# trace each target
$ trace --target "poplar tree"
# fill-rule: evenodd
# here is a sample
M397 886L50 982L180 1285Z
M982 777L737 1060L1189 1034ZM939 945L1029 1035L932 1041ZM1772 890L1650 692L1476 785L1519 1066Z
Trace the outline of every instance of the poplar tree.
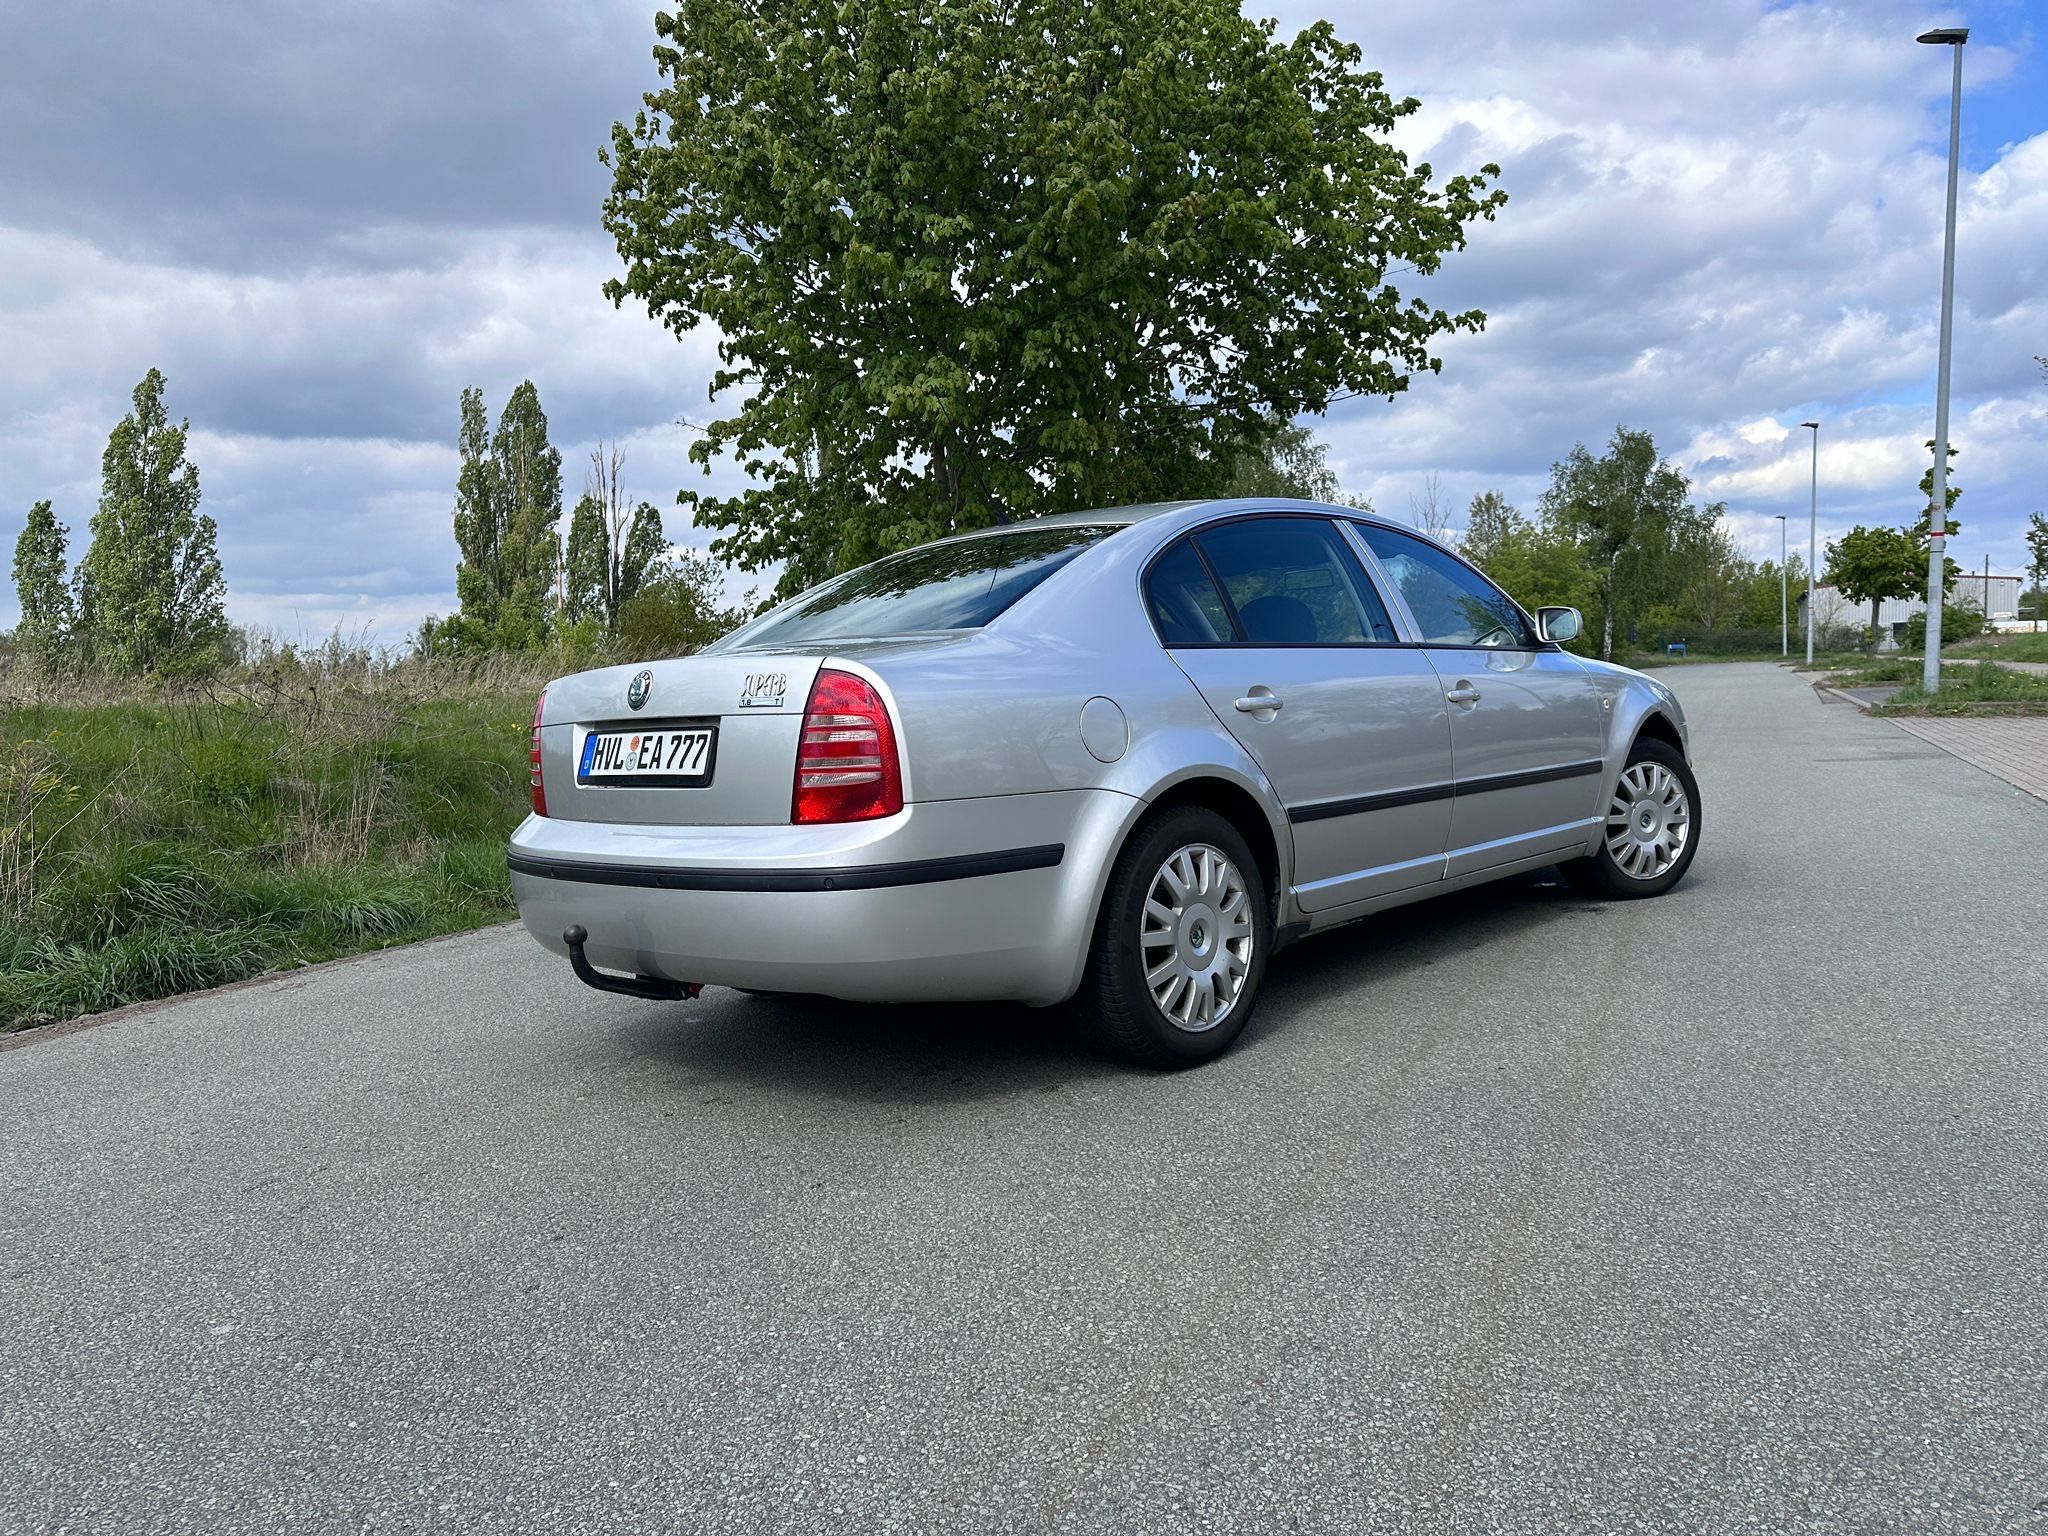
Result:
M454 530L460 556L456 578L459 611L448 623L445 635L459 647L478 649L532 649L548 639L555 612L561 506L561 454L548 441L548 422L530 379L512 391L494 432L487 432L482 391L472 387L462 392L458 436L460 459L454 513Z
M70 636L74 620L73 602L67 582L67 528L55 519L50 500L35 503L14 549L13 575L22 615L15 636L23 654L44 668L53 666Z
M99 508L90 523L91 543L77 570L77 629L94 661L123 671L169 671L201 669L217 661L229 633L223 605L225 585L217 550L215 520L200 512L199 471L184 458L190 422L170 423L163 402L165 378L153 367L133 391L133 411L114 428L103 457L103 482Z

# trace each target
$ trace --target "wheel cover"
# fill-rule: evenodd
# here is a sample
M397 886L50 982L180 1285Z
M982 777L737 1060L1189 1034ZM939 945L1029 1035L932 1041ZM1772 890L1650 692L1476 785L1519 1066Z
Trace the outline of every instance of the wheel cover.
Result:
M1255 940L1251 893L1229 856L1210 844L1190 844L1177 849L1163 862L1148 890L1141 915L1139 942L1147 986L1159 1010L1176 1030L1202 1034L1222 1024L1240 1000L1251 969Z
M1683 856L1689 842L1692 820L1689 798L1681 780L1666 766L1653 760L1629 764L1614 789L1606 819L1605 842L1612 863L1625 876L1642 881L1654 880L1669 871Z

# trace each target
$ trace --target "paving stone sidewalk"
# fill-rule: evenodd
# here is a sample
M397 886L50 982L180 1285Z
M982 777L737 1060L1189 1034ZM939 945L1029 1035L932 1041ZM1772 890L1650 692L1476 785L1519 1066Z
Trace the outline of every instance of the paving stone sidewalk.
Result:
M1899 717L1891 723L2038 798L2048 801L2048 717Z

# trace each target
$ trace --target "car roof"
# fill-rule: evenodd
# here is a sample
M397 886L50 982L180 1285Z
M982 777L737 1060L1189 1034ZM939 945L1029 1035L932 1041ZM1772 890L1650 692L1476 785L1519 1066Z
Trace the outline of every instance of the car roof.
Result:
M982 537L1038 527L1081 526L1122 528L1174 514L1212 514L1239 511L1308 511L1339 514L1399 527L1373 509L1287 497L1245 497L1196 499L1095 508L1029 518L949 536L947 540ZM1196 522L1198 517L1188 516L1185 521Z

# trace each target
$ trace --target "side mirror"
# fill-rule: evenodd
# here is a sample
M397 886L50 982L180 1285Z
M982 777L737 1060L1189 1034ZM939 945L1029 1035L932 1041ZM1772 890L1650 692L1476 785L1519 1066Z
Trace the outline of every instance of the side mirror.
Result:
M1542 607L1536 615L1540 637L1547 642L1563 643L1579 637L1583 630L1583 620L1579 611L1569 607Z

